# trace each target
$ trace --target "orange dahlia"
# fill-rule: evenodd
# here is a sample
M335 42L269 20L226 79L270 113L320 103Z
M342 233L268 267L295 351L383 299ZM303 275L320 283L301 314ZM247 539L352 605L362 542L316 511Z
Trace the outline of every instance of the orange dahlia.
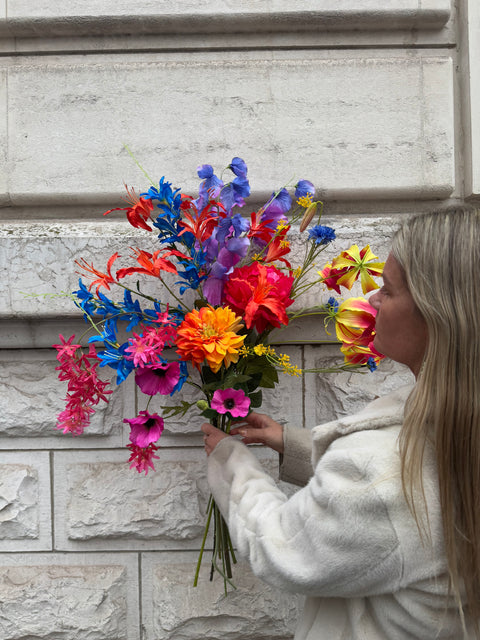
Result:
M180 355L182 360L191 361L198 369L205 360L214 373L218 372L223 363L228 368L232 362L236 363L239 358L239 350L242 346L246 336L236 334L243 326L241 317L237 316L229 307L215 308L207 306L187 313L177 332L177 351Z

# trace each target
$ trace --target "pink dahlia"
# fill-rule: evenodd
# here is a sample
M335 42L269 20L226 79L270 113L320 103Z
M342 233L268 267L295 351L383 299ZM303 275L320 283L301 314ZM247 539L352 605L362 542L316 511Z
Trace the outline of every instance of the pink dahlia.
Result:
M145 448L154 443L160 438L164 428L164 419L156 414L151 414L146 411L140 411L139 415L133 419L126 419L123 421L129 423L131 428L130 437L130 441L135 445L141 448Z
M230 388L225 390L217 390L214 392L211 404L211 408L222 414L228 413L233 417L244 417L248 414L250 406L250 398L241 390L235 390Z

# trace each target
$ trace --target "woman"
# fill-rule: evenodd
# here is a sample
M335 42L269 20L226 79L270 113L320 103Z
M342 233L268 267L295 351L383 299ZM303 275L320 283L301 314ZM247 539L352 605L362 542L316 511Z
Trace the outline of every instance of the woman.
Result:
M376 400L358 414L317 427L311 432L283 427L266 416L252 413L245 423L231 432L242 434L244 443L263 442L281 453L281 477L308 484L287 500L242 443L207 424L203 425L211 490L227 521L239 554L249 559L255 573L273 585L308 596L295 639L451 639L480 637L478 626L480 614L480 320L479 308L480 212L461 209L412 217L397 231L384 271L384 286L369 299L377 311L374 348L411 369L416 378L415 386Z

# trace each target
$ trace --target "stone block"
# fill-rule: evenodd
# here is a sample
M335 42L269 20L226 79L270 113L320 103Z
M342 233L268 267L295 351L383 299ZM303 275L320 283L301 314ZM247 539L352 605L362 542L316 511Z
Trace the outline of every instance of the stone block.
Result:
M205 464L203 451L199 449L178 451L162 449L158 452L159 460L155 461L156 472L151 471L146 477L128 466L129 451L126 449L108 452L57 452L56 459L55 491L57 508L56 515L56 544L59 549L99 548L112 549L148 549L197 548L204 529L208 490L205 475Z
M0 554L0 637L4 640L25 640L33 638L75 640L86 638L93 640L139 640L138 589L138 562L135 554L104 554L100 556L45 554L14 556Z
M196 558L192 553L190 559L184 554L169 554L167 559L157 553L142 554L142 575L144 579L143 598L143 612L146 640L201 639L210 640L291 640L299 610L298 598L294 595L282 593L255 578L248 567L241 562L234 566L234 582L237 589L224 598L223 581L219 575L215 575L213 582L209 582L208 560L202 568L198 587L192 587Z
M359 58L324 58L317 51L273 52L266 58L249 51L222 57L208 52L198 53L194 60L186 54L158 56L142 61L106 56L94 63L66 58L9 68L10 191L13 204L105 202L117 198L124 180L143 189L146 180L122 146L126 142L154 179L163 174L187 192L196 188L195 167L205 161L222 168L237 154L248 162L254 193L260 201L293 175L311 179L325 197L338 199L361 198L445 198L454 190L452 62L448 57L413 54L409 57ZM44 148L49 148L49 164L43 164ZM214 74L216 92L209 89Z
M478 118L478 114L480 110L480 76L478 72L478 61L480 53L480 4L474 0L467 0L466 23L464 27L464 40L469 43L466 51L465 70L466 82L468 89L462 99L465 105L466 133L466 196L480 196L480 124Z
M206 513L209 491L206 479L206 466L204 448L164 448L158 450L159 459L155 461L156 472L150 471L147 477L128 467L128 450L55 452L55 548L63 550L152 550L199 549L206 522ZM277 455L261 447L254 447L255 452L273 477L278 477ZM282 482L282 489L289 491L289 487Z
M50 470L48 452L2 452L0 467L0 551L35 551L48 550L52 548L51 525Z
M108 404L101 402L92 417L90 426L86 428L84 436L75 439L73 444L71 435L63 435L61 431L55 428L57 416L65 407L66 383L58 380L55 368L58 363L55 358L56 350L0 350L0 435L3 447L14 448L78 447L87 446L87 437L92 436L98 439L97 445L109 446L122 444L124 394L120 391L112 395ZM101 374L111 378L111 373L100 370ZM117 389L114 380L111 387Z
M326 374L311 374L305 377L305 421L308 428L333 420L343 415L350 415L355 413L377 398L386 395L401 386L414 383L414 378L410 371L404 366L385 359L379 365L375 372L360 373L355 371ZM311 368L328 367L338 361L338 346L328 346L316 347L312 346L305 349L305 359L306 367Z
M327 0L307 0L297 7L286 0L278 0L269 3L267 9L263 4L249 0L240 0L233 5L222 0L178 4L172 0L162 1L161 12L155 0L143 1L133 14L131 4L124 1L104 0L103 2L71 0L53 6L45 0L36 0L34 7L26 0L6 0L8 9L8 25L11 33L18 35L62 35L126 33L155 33L242 32L254 28L259 31L277 31L325 29L351 29L361 27L372 29L391 29L405 27L439 28L448 20L450 13L450 3L446 0L430 0L419 5L418 0L392 0L387 7L379 0L364 0L360 2L344 0L333 5Z
M4 68L0 68L0 206L6 206L9 200L8 195L8 178L9 174L8 163L8 126L7 87L7 70ZM0 6L0 22L2 8Z

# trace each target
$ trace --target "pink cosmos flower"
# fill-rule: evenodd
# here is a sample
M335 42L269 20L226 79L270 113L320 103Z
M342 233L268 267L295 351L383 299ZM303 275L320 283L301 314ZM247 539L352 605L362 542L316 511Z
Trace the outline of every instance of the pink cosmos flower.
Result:
M214 392L211 404L211 408L222 414L228 413L233 417L244 417L248 414L250 406L250 398L245 394L243 390L235 390L230 388L225 390L217 390Z
M136 447L145 448L154 443L160 438L164 428L164 422L163 418L156 414L151 414L147 411L140 411L139 415L135 418L131 419L126 419L123 421L129 423L131 428L130 436L130 440Z
M180 375L180 366L178 362L170 362L168 363L161 363L143 367L136 370L135 374L136 384L144 394L151 396L157 394L168 395L172 392L179 381Z
M152 461L154 459L159 459L159 456L155 455L155 452L159 449L154 444L150 444L147 448L142 448L132 443L127 445L127 447L131 452L128 462L131 462L130 468L136 468L139 473L144 472L146 476L150 468L155 471L154 465Z

